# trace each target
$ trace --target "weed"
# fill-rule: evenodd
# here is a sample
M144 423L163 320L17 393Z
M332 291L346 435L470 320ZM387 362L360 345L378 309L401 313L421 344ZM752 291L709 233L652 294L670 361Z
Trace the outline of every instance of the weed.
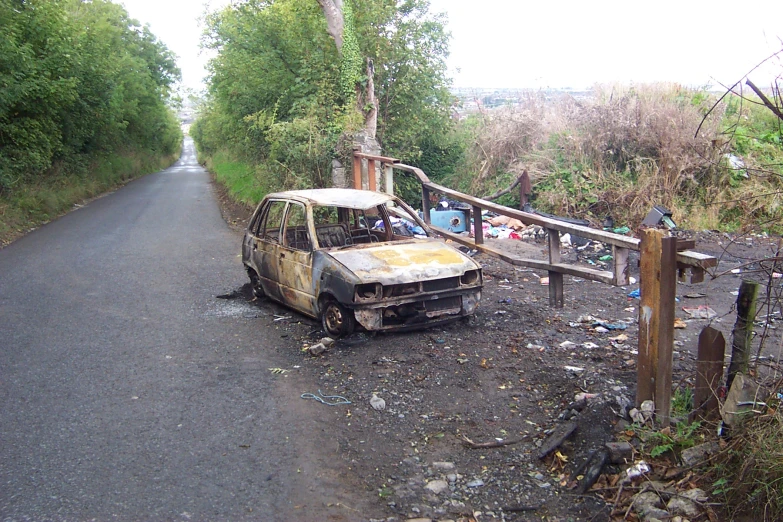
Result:
M692 388L688 387L680 387L675 390L671 403L671 412L673 416L678 418L687 417L693 409L694 397Z
M670 427L659 430L653 430L645 428L640 428L639 433L651 457L655 458L670 452L678 454L683 450L692 447L701 441L697 433L701 426L700 422L689 423L685 422L679 422L674 426L674 430Z

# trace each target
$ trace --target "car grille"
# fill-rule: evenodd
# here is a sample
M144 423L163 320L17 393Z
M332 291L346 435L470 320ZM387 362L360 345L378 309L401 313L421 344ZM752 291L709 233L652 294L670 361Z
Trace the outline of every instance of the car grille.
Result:
M423 288L424 292L431 292L440 291L458 288L460 283L459 277L452 277L450 278L438 279L426 281L423 282Z

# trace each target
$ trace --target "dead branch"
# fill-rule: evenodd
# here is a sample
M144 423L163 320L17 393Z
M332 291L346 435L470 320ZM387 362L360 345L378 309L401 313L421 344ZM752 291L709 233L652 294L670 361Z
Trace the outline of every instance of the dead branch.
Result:
M780 108L770 101L767 97L756 85L752 83L750 79L747 79L745 83L747 85L751 88L762 101L767 108L780 119L783 120L783 113Z
M694 136L698 136L700 130L703 124L714 110L728 94L732 93L734 88L741 83L741 80L734 84L731 88L727 89L724 93L713 105L706 113L703 117L702 120L697 129ZM745 76L746 77L753 73L757 69L762 65L776 56L777 56L783 52L783 50L774 53L764 59L751 69Z
M495 448L502 447L515 444L522 442L528 438L524 437L516 439L510 439L502 441L494 441L479 443L473 441L467 437L463 435L463 444L471 449L482 449Z
M489 196L485 196L483 199L491 201L497 199L503 195L508 193L515 188L519 184L521 180L521 175L510 186L505 189L500 190Z
M523 512L534 511L538 510L541 506L534 506L521 505L517 506L504 506L500 509L505 512Z

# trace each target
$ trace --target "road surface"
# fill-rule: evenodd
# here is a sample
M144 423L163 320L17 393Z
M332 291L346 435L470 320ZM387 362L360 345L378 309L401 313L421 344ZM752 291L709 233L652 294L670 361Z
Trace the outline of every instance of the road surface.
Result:
M0 250L0 520L349 520L353 518L331 505L342 487L333 476L318 467L332 448L306 435L297 403L302 384L268 371L277 365L272 349L281 337L251 320L247 304L215 298L245 283L239 254L240 238L222 221L208 174L196 163L192 142L186 141L182 158L169 169L142 178L113 193L93 201Z

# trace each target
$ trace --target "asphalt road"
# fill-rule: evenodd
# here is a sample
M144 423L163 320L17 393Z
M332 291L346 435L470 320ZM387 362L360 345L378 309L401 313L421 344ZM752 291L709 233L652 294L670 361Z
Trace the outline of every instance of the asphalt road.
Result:
M250 320L243 304L214 298L245 283L239 254L240 240L222 220L207 173L197 165L191 142L186 142L182 159L167 170L141 178L33 232L0 251L0 520L238 520L317 520L331 493L312 451L329 452L329 447L314 448L294 418L303 412L291 408L296 386L269 371L280 336Z

